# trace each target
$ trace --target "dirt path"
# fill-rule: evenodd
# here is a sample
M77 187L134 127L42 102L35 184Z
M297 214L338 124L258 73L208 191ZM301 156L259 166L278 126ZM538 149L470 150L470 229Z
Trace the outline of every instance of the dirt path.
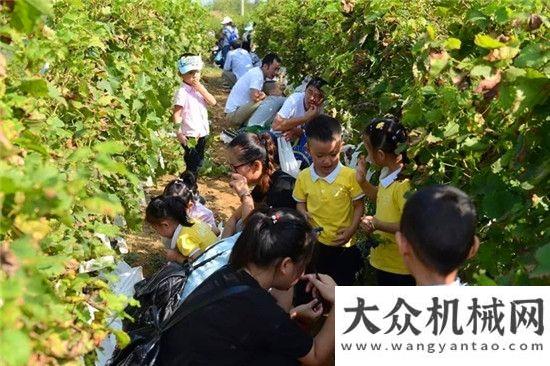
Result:
M203 80L209 92L213 94L217 101L217 105L209 109L211 120L211 137L209 142L208 151L213 162L218 165L222 165L226 162L224 145L218 138L219 133L226 127L223 109L229 92L223 86L220 68L208 67L203 71ZM132 266L142 266L145 277L150 275L164 263L164 249L160 237L145 221L141 232L128 234L126 237L130 253L125 256L125 260ZM199 177L199 193L206 199L207 205L215 214L217 221L225 221L239 205L239 200L228 185L229 180L227 175L215 178L205 177ZM175 175L166 175L159 178L153 187L146 190L146 195L151 196L160 194L167 183L176 177Z

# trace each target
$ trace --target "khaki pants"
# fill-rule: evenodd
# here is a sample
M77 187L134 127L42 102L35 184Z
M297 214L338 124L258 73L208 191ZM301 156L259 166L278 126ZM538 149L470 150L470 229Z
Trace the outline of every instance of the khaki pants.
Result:
M233 126L238 128L242 126L246 122L247 122L250 117L258 107L261 103L261 101L254 103L255 102L250 102L238 108L234 111L226 114L226 118L229 123Z
M223 79L232 87L235 84L237 80L236 76L233 72L225 70L223 70L222 75Z

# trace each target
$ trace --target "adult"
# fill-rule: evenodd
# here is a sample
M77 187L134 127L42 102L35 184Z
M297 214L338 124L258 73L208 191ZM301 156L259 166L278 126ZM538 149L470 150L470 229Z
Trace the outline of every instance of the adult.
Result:
M231 18L226 16L223 19L221 23L223 25L222 32L221 44L222 50L222 56L221 65L225 64L226 57L228 53L233 42L239 39L238 29L235 27Z
M257 54L256 51L256 45L254 44L252 44L249 53L252 59L253 65L255 67L261 66L261 60Z
M301 92L296 92L289 96L275 117L272 128L273 130L285 133L289 135L292 133L301 135L302 131L295 128L301 127L319 115L322 111L322 106L325 96L323 87L327 83L319 77L313 77L306 85L305 91Z
M264 82L263 90L267 97L265 98L251 116L246 123L246 127L253 128L257 128L262 131L268 131L271 127L273 121L277 113L283 105L286 98L283 94L283 85L276 81L269 80Z
M231 46L232 49L228 52L223 69L222 76L227 83L232 87L236 82L240 78L248 71L253 67L251 57L248 51L242 48L241 43L239 40L233 42Z
M301 168L305 168L311 164L312 160L306 148L307 139L304 133L303 127L313 119L321 114L325 95L323 87L327 82L318 77L313 77L306 85L305 91L301 92L296 92L288 97L274 119L272 126L272 130L283 134L287 139L292 140L298 139L293 148L296 158L302 162Z
M249 23L244 29L244 33L242 38L243 40L242 46L245 50L250 51L251 51L252 41L254 28L254 24L253 23Z
M232 235L239 230L239 224L256 208L264 206L279 208L283 207L296 208L296 202L292 196L295 181L293 177L278 169L276 164L277 149L270 134L266 133L259 135L244 132L239 134L229 143L227 152L229 163L233 171L230 185L241 200L241 204L227 221L225 225L222 237L226 237ZM254 187L251 191L250 186Z
M264 366L279 365L322 365L328 363L334 351L335 329L335 315L334 305L335 282L327 275L302 275L312 255L316 236L306 219L293 209L266 209L252 214L231 252L229 263L206 279L187 299L188 304L223 293L225 297L197 309L163 334L160 343L159 361L161 365L260 365ZM300 278L308 281L308 286L330 305L330 309L324 309L322 303L313 301L306 306L292 311L307 319L317 319L324 310L329 314L315 339L302 329L292 317L278 306L270 293L270 289L287 290L296 284Z
M228 97L225 108L226 118L233 126L240 127L249 118L259 105L262 100L267 96L262 90L265 79L272 79L277 76L281 66L281 60L275 53L270 53L263 58L261 67L254 67L237 80Z

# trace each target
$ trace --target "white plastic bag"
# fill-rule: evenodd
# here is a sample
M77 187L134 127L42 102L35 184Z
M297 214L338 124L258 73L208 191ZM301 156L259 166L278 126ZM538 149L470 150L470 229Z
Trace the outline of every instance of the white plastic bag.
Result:
M300 170L300 164L295 157L290 142L286 140L283 136L277 138L278 147L279 163L281 170L290 175L296 178Z
M117 295L123 294L129 298L134 297L134 285L143 279L142 268L140 267L130 267L125 261L120 261L114 269L114 270L107 273L100 273L101 277L111 276L113 280L109 281L109 285L113 293ZM116 338L114 334L111 334L103 340L100 346L96 351L97 358L94 366L103 366L107 364L113 354L117 344ZM118 330L122 330L122 319L119 317L114 318L111 316L110 328ZM92 315L96 310L92 308L90 311Z

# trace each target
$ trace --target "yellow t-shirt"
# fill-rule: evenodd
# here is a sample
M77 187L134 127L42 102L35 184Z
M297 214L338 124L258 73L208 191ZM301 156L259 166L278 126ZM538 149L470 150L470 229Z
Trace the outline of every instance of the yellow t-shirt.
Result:
M311 224L315 227L322 227L323 229L318 239L322 244L331 245L336 236L338 230L351 226L353 221L353 201L362 198L364 195L361 188L357 182L355 176L355 170L339 164L332 173L325 177L319 177L315 172L312 166L301 171L297 178L293 192L294 199L298 202L305 202L307 210L312 218ZM351 246L351 241L344 245L347 247Z
M375 216L379 221L394 223L400 221L404 206L406 201L405 195L410 189L410 181L407 179L400 181L394 181L389 185L385 187L381 184L378 186L378 190L376 204L376 212ZM374 231L381 239L380 244L370 252L370 262L373 267L387 272L399 274L410 274L398 249L394 234L387 233L379 231Z
M193 225L189 227L179 225L180 230L177 234L176 247L181 254L186 257L189 257L193 255L198 251L203 251L211 245L216 242L217 238L210 226L201 220L196 219L192 221Z

